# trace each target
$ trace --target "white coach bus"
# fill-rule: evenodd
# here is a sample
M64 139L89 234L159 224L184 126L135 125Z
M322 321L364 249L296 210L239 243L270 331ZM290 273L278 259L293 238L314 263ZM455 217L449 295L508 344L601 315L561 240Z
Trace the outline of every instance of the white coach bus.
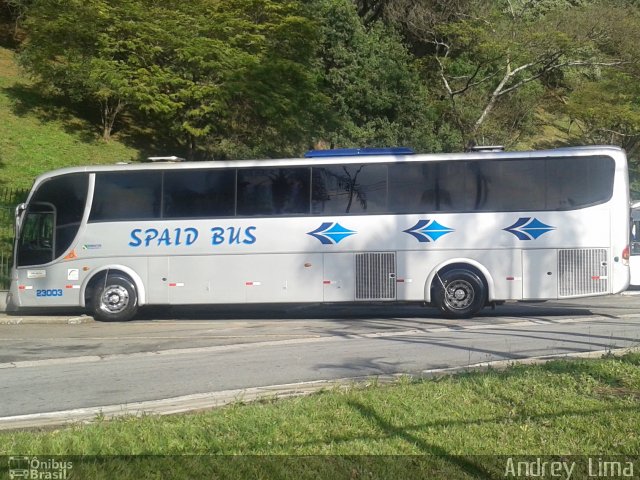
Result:
M627 162L623 149L605 146L529 152L478 151L469 153L428 155L414 154L408 149L310 151L304 159L116 165L61 169L37 177L26 203L16 209L16 237L10 303L17 307L85 307L96 319L107 321L129 321L143 305L243 304L321 302L413 302L436 305L449 317L472 317L484 307L508 300L541 300L612 294L625 290L629 283L629 204Z

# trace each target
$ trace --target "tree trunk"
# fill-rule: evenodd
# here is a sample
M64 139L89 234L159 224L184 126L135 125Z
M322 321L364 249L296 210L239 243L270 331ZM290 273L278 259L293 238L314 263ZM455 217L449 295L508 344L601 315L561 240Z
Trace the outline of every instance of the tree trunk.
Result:
M101 101L101 107L102 139L106 142L110 141L114 125L117 118L126 105L121 99L107 98Z

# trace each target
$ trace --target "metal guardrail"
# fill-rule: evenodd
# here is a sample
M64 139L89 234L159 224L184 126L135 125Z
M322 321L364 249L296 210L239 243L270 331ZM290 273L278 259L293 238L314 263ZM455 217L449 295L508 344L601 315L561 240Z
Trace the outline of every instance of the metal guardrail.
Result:
M10 270L12 265L14 230L14 212L17 205L25 201L28 194L28 190L9 187L0 187L0 290L5 290L9 288L10 284Z

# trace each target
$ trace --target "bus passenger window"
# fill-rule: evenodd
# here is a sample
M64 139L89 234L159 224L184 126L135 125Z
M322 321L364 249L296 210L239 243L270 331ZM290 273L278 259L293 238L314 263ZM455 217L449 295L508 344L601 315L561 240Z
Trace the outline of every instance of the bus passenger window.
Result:
M167 170L164 174L163 218L173 219L186 218L209 218L234 216L235 210L235 170L215 170Z
M128 172L98 173L96 178L93 202L89 218L89 222L103 221L156 219L160 217L160 210L161 172L147 171L126 171Z
M328 215L387 213L387 165L381 164L372 164L370 165L331 165L324 167L313 167L312 190L312 213Z
M274 168L238 169L238 199L237 214L241 216L268 215L285 215L308 214L310 202L310 171L308 167L300 168Z
M568 157L566 158L548 159L547 196L547 210L566 210L588 206L607 201L611 196L613 190L614 162L610 157L592 157L588 158Z
M546 193L544 188L545 182L546 161L542 159L508 159L504 160L491 160L476 162L478 168L474 173L478 186L479 200L477 211L530 211L545 210L545 197Z

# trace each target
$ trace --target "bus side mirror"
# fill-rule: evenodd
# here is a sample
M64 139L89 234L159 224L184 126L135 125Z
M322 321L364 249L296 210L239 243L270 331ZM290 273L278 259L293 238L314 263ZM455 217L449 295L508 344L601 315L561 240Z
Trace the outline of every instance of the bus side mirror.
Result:
M15 229L16 236L20 226L21 220L20 220L24 213L27 207L26 203L22 203L18 205L17 205L15 209L14 225Z
M15 216L19 218L26 209L26 204L24 203L20 203L22 204L17 205L15 211Z

